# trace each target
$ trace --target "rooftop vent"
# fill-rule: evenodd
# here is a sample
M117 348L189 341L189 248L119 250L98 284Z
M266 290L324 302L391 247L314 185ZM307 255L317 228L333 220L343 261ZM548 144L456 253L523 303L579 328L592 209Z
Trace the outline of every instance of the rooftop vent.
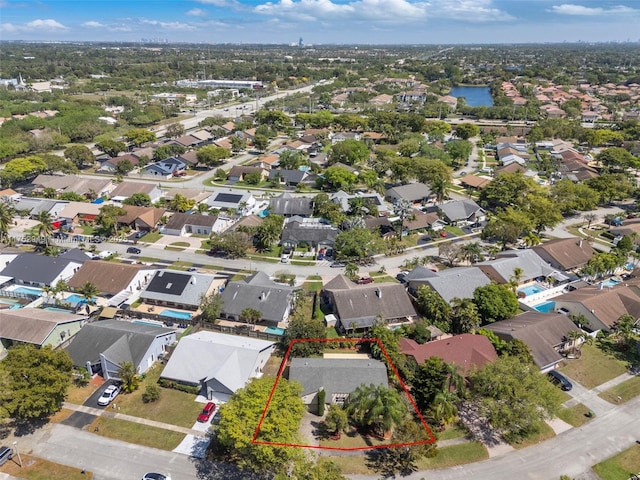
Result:
M170 282L166 284L166 288L169 289L172 287L172 282Z

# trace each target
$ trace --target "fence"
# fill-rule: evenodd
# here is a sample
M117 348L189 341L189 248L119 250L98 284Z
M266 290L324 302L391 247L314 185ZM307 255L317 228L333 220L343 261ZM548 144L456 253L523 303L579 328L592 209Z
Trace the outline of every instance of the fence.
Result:
M283 336L268 333L257 330L251 330L247 328L239 328L235 326L227 326L205 323L200 326L204 329L221 333L230 334L252 338L280 342Z

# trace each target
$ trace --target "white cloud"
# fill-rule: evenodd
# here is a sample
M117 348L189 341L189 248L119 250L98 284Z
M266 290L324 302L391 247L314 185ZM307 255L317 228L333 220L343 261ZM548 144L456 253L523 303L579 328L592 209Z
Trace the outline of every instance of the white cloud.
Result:
M206 11L199 8L195 8L188 10L185 14L188 16L200 17L207 16L207 12Z
M207 5L211 5L219 7L223 7L238 6L238 2L235 0L195 0L199 3Z
M619 5L608 8L598 7L589 7L573 4L563 4L552 6L549 11L563 15L582 16L593 16L616 15L627 15L640 13L640 9L636 9L623 5Z
M255 6L255 13L277 17L307 21L334 21L338 19L361 21L375 21L383 23L404 23L410 21L419 21L428 18L444 18L470 22L502 21L514 19L508 13L492 7L492 0L439 0L423 1L401 0L356 0L346 3L335 3L331 0L280 0L276 3L270 2Z
M2 30L6 32L32 32L36 31L43 32L60 32L69 30L69 28L53 19L37 19L25 24L19 25L8 23L2 24Z
M87 21L82 24L82 26L90 28L104 28L107 26L97 21Z

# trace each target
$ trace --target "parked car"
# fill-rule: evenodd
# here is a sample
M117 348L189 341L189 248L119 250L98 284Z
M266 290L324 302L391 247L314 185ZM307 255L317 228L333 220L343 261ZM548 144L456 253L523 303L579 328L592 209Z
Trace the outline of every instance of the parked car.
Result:
M405 283L406 281L406 277L409 273L409 271L402 271L396 275L396 279L402 283Z
M0 466L4 465L6 462L13 458L13 449L9 447L5 446L1 446L3 447L0 447Z
M140 254L141 252L141 250L139 248L135 247L129 247L126 252L132 254Z
M281 263L289 263L290 261L290 256L287 254L283 254L280 259Z
M193 267L191 267L187 268L187 272L197 272L199 268L191 266Z
M332 268L338 268L345 267L346 265L346 263L342 262L334 262L329 266Z
M150 473L145 473L142 478L142 480L171 480L170 476L165 474L149 472Z
M564 376L556 370L550 370L548 374L552 382L558 384L562 390L566 391L570 391L572 389L572 385L570 381Z
M370 277L361 277L361 278L357 280L357 284L369 284L374 282L374 279Z
M110 404L118 395L120 391L120 386L113 384L106 388L102 394L97 401L98 405L102 406L106 406Z
M147 232L145 231L139 231L134 234L134 238L138 239L141 238L147 234Z
M62 232L55 232L52 236L53 238L58 239L65 239L69 238L69 234Z
M213 402L208 402L205 406L204 408L197 418L197 421L203 423L208 422L215 410L216 406L217 405Z

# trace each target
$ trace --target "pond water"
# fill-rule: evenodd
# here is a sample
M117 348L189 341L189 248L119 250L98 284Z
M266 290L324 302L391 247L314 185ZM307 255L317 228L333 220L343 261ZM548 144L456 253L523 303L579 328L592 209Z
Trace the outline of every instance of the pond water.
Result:
M478 106L493 106L493 99L491 95L489 87L461 86L457 87L453 87L449 95L456 97L465 97L467 105L475 107Z

